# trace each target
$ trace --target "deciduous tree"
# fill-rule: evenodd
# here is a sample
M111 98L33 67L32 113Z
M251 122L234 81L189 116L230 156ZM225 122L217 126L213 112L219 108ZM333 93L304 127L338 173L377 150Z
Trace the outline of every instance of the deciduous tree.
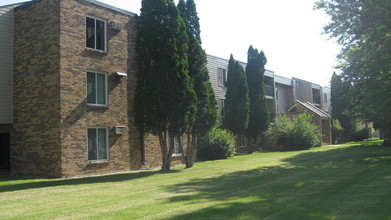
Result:
M332 20L324 27L325 33L337 39L339 44L344 47L339 55L340 65L345 79L352 84L353 103L356 108L356 114L374 122L375 126L382 129L384 136L389 139L391 138L391 52L391 4L389 0L321 0L316 3L316 8L324 10Z

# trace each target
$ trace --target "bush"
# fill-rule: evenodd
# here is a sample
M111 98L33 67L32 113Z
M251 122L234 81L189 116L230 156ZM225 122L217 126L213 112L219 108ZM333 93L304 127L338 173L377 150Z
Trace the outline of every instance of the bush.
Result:
M370 128L358 128L353 132L352 137L353 141L362 141L362 140L370 138L370 136L371 132L372 132Z
M292 119L286 116L282 116L277 118L274 126L273 126L265 133L266 139L266 143L270 146L276 146L281 149L288 150L293 150L308 149L313 146L316 146L320 144L320 133L317 126L312 123L312 116L306 113L303 113Z
M201 138L199 143L198 150L198 155L199 159L204 160L226 159L226 158L234 155L236 148L236 143L235 138L229 131L222 129L217 128L213 128L207 135Z
M335 144L339 143L339 141L340 141L343 134L344 129L343 128L339 121L340 120L335 119L335 121L333 118L332 123L332 143Z

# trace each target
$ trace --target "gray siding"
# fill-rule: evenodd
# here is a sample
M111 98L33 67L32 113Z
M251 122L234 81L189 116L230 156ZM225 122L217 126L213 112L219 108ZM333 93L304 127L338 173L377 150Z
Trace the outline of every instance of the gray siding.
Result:
M211 55L207 55L207 67L209 71L210 82L211 82L213 90L214 90L215 94L217 100L221 99L225 99L226 87L218 85L217 74L218 68L221 68L226 70L227 73L228 64L228 60L216 57Z
M12 91L13 55L13 8L21 4L16 4L0 7L0 29L1 33L0 38L0 124L12 124L12 120L13 116L12 111Z

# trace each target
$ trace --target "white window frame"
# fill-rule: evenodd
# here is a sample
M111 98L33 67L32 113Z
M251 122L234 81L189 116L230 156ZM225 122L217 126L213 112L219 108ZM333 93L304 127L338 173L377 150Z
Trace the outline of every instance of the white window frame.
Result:
M104 162L109 161L109 142L108 129L107 127L95 126L93 127L88 127L87 130L87 158L89 162ZM88 147L89 145L88 140L89 142L88 131L90 129L95 129L96 133L96 137L98 137L98 133L97 135L98 129L105 129L106 131L106 152L107 158L105 159L98 159L99 157L98 152L98 146L99 144L97 139L97 159L95 160L90 160L88 157Z
M108 90L107 92L108 86L107 77L107 73L91 70L87 70L86 73L86 103L87 105L96 106L108 106ZM97 74L101 74L105 76L105 104L97 104L97 100L98 96L97 95L97 91L95 91L95 103L89 103L88 100L88 76L87 78L88 73L94 73L95 75L95 79L97 79ZM97 80L95 80L95 87L97 90L97 84L96 86Z
M217 76L218 86L221 87L225 87L226 85L227 76L226 71L224 68L217 68Z
M182 141L182 137L174 137L174 151L175 149L175 141L181 142L181 144L183 144ZM172 156L181 156L182 154L182 149L181 148L178 142L179 150L180 151L181 151L180 153L177 153L173 152Z
M325 103L329 102L327 100L328 96L327 98L327 93L322 94L324 95L324 103Z
M239 138L239 147L246 147L246 143L247 139L246 141L246 136L244 135L240 135Z
M221 118L225 117L226 113L225 100L226 99L219 99L219 115ZM224 114L222 115L221 113L223 108L224 111L223 112Z
M86 43L85 44L86 48L91 50L102 51L107 52L107 21L103 19L94 16L88 15L87 14L86 18L94 19L95 20L94 37L95 35L94 44L94 48L87 47L87 41L85 36ZM96 36L97 38L96 31L96 20L104 22L104 29L105 27L104 36L104 50L98 49L97 48L97 43ZM85 33L87 36L87 24L85 24Z

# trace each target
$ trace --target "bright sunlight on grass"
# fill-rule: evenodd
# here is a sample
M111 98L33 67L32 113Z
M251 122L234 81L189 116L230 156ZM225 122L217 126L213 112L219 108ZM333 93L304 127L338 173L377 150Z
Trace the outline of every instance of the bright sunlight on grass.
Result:
M303 151L287 152L269 152L238 156L225 160L196 163L196 167L191 169L183 169L183 166L175 167L171 173L162 173L155 171L122 174L106 176L67 180L33 179L18 179L0 176L0 219L62 219L66 218L113 219L391 219L391 211L389 205L391 201L391 147L380 146L380 140L350 143L340 146L315 148Z

